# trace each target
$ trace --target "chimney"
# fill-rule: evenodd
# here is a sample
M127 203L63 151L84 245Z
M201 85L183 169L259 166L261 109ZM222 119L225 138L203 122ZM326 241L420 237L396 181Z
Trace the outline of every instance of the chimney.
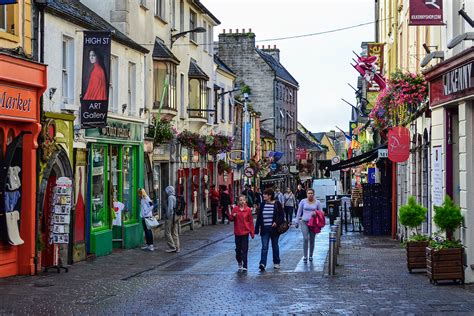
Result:
M243 28L242 31L242 33L245 33L245 28Z
M232 34L232 29L229 29L229 34Z
M248 32L251 33L252 33L252 29L250 27Z
M263 51L268 54L272 56L273 58L279 62L280 60L280 51L277 47L276 49L276 45L273 46L273 48L271 48L271 45L268 45L266 49L264 45L263 44L262 49Z
M222 33L225 34L225 29L223 29Z

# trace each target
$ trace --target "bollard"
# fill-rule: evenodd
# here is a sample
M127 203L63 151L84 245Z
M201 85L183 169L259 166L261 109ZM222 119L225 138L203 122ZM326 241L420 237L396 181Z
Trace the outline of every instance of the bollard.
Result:
M335 229L336 235L336 253L339 254L340 240L340 236L339 232L340 230L341 224L339 219L336 219L335 221L336 231Z
M330 230L331 233L334 233L335 237L335 265L337 265L337 258L338 248L337 250L338 244L337 236L338 226L336 225L331 225Z
M332 231L329 234L329 275L335 275L335 268L337 263L336 252L336 248L335 250L336 244L336 233Z

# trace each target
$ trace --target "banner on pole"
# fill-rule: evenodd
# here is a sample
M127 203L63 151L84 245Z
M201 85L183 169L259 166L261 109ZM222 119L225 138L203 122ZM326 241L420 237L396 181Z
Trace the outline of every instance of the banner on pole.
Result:
M111 32L104 32L84 31L82 81L81 108L81 128L88 128L105 127L107 119L109 91L110 73Z
M443 0L410 0L409 17L409 25L419 26L420 25L444 25L443 18Z

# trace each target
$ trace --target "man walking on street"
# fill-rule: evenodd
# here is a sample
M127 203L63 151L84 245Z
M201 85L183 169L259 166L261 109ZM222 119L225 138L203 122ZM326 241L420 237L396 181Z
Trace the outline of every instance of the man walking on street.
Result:
M173 186L166 186L165 191L168 196L166 205L166 209L165 216L166 214L165 229L165 235L169 249L165 252L180 252L180 247L179 234L178 230L180 218L176 213L176 209L177 203L175 194L175 190Z
M302 200L307 198L307 194L305 189L303 188L301 184L298 184L297 188L296 195L295 194L297 204L294 212L296 217L296 214L299 204Z
M214 184L212 184L211 187L210 193L209 193L211 205L211 219L212 225L216 225L217 223L217 208L218 210L220 196L219 193Z
M253 209L255 201L255 197L254 193L251 189L251 188L250 184L245 184L245 188L243 192L242 191L242 195L246 196L247 201L246 202L248 207L252 209Z
M223 225L225 222L225 220L226 216L228 220L228 224L230 223L229 221L228 214L230 211L230 203L231 203L229 194L227 192L227 187L224 186L220 194L220 202L222 218L221 222L222 222Z

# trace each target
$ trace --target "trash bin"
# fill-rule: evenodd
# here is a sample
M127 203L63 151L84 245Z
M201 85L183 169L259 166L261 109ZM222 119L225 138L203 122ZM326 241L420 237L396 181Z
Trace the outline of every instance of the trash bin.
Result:
M341 201L339 200L327 200L326 205L327 203L327 213L330 220L330 225L334 225L334 222L337 216L338 218L339 214L339 210Z

